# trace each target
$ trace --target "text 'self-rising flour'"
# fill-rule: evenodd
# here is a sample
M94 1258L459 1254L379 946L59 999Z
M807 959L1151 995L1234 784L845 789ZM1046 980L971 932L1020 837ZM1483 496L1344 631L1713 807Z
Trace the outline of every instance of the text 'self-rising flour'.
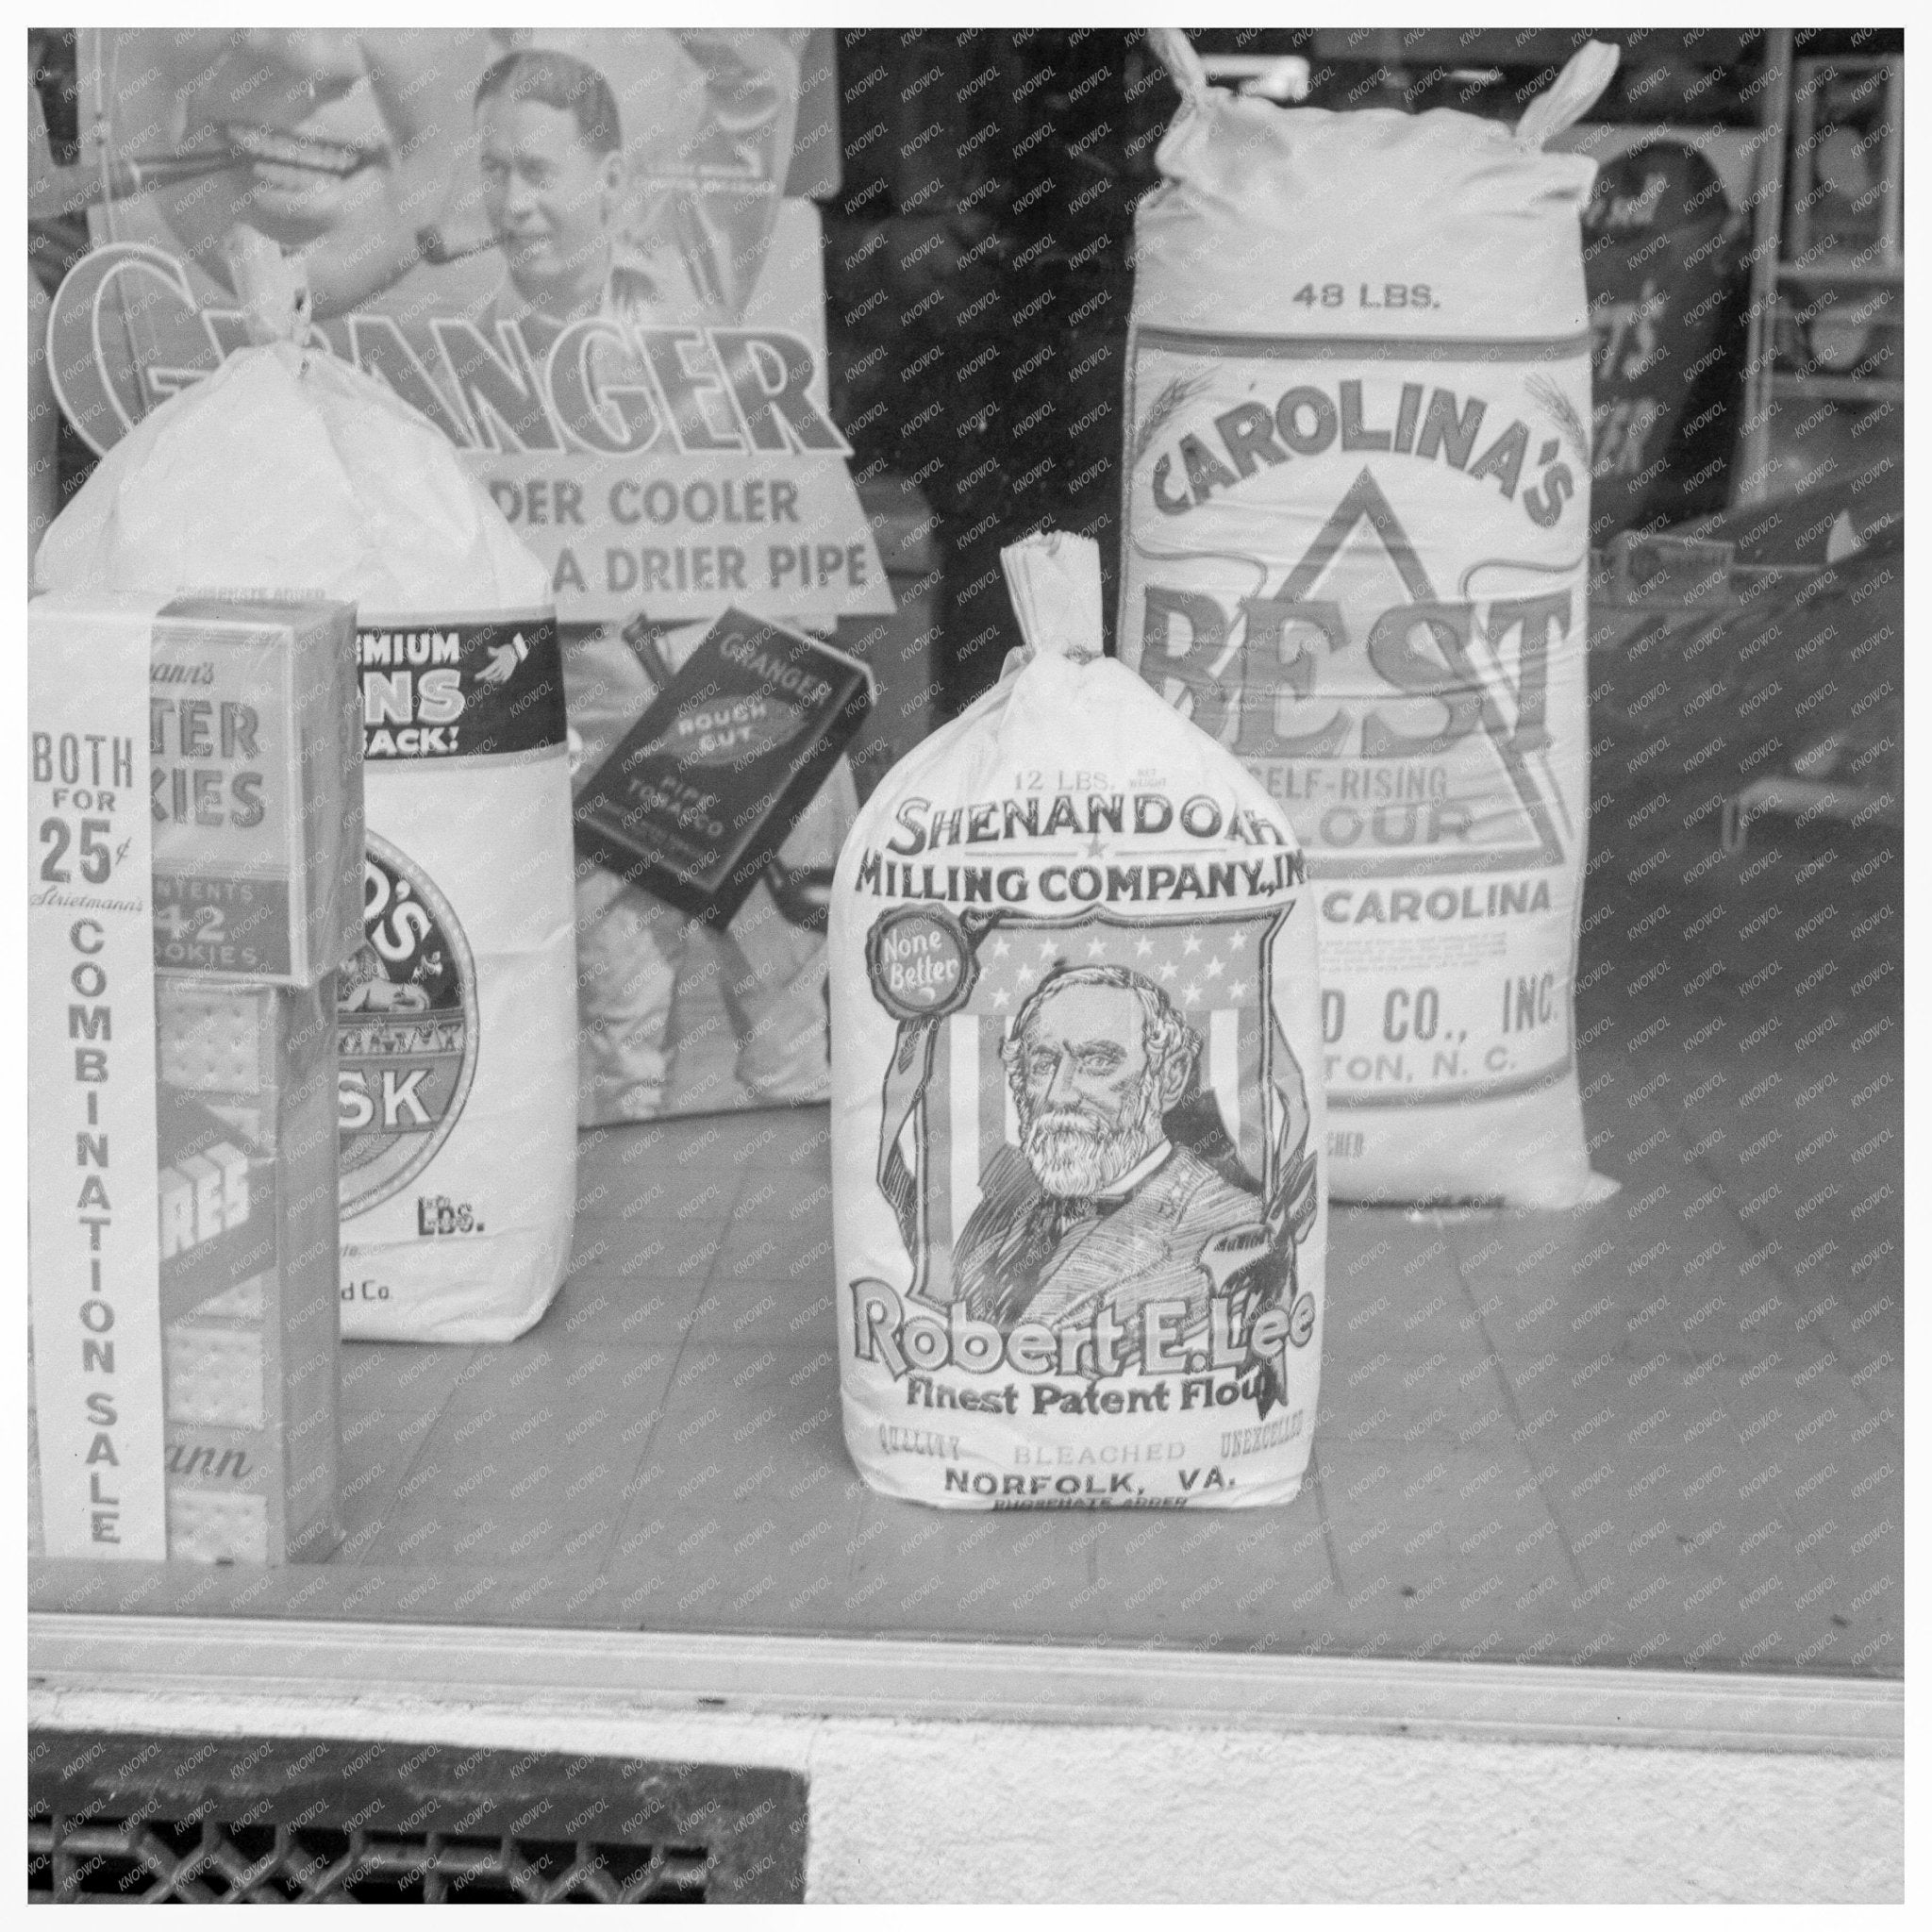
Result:
M1300 850L1279 808L1239 762L1102 652L1099 552L1086 540L1055 534L1010 547L1003 558L1029 649L986 697L894 767L861 813L837 867L831 919L835 1258L844 1424L849 1449L867 1482L889 1495L956 1507L1241 1506L1291 1500L1306 1471L1318 1393L1325 1229L1313 903Z
M160 591L243 587L308 589L356 603L366 827L362 946L340 975L341 1334L348 1339L496 1342L520 1335L544 1312L568 1265L575 1187L575 1024L572 837L562 678L548 578L438 430L379 383L324 353L280 340L242 351L143 418L111 449L42 543L35 569L43 589Z
M1318 1067L1327 1093L1332 1191L1341 1198L1574 1205L1592 1192L1575 1075L1573 993L1587 825L1586 608L1590 516L1591 340L1578 225L1593 164L1541 144L1588 108L1614 69L1614 51L1591 42L1514 128L1458 113L1287 109L1210 88L1184 36L1155 36L1185 99L1157 155L1163 181L1140 206L1130 355L1120 655L1153 689L1241 758L1291 821L1307 851L1320 924L1324 1008Z

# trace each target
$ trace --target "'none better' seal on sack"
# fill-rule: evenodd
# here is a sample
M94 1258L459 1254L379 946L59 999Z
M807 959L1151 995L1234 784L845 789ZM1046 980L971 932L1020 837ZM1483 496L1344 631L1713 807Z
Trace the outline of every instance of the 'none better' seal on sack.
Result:
M1089 541L1055 534L1004 554L1028 651L991 692L890 772L859 817L838 865L831 913L834 1208L841 1377L847 1445L866 1481L890 1495L955 1507L1241 1506L1291 1500L1306 1470L1318 1391L1325 1229L1314 918L1302 856L1280 811L1238 762L1102 653L1098 552Z

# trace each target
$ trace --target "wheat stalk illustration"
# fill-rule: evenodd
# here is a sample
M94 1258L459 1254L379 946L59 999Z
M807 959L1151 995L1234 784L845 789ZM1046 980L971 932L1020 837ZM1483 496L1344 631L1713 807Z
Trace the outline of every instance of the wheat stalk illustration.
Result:
M1567 393L1546 376L1532 375L1525 385L1532 395L1556 421L1566 441L1570 443L1584 470L1588 473L1591 463L1591 438L1589 430Z
M1129 458L1129 471L1136 467L1165 425L1181 410L1205 383L1203 378L1174 377L1155 397L1145 418L1136 432Z

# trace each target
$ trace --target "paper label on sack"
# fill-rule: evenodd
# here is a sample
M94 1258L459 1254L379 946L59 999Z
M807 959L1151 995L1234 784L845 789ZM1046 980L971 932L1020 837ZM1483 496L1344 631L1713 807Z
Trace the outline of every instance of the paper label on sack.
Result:
M1409 345L1400 361L1341 342L1208 337L1146 326L1136 336L1129 395L1135 422L1121 656L1242 760L1293 820L1318 887L1326 976L1324 1079L1331 1106L1408 1107L1531 1091L1569 1074L1574 1062L1569 997L1585 800L1579 672L1586 630L1587 342Z
M167 1556L158 1206L156 1021L148 772L149 621L130 608L128 623L105 626L87 658L29 649L29 883L27 941L30 1285L45 1543L49 1556L161 1560Z
M481 618L362 610L358 634L368 812L362 895L363 942L342 971L337 1024L343 1330L348 1338L507 1341L538 1317L563 1274L571 1226L573 1026L565 704L557 628L547 611L508 609ZM501 836L478 841L474 828L487 823Z

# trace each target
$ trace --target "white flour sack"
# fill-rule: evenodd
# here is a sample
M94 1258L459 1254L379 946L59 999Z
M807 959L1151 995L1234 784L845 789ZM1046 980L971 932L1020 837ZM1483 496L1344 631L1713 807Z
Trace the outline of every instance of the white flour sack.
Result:
M511 1340L541 1316L566 1269L575 1207L575 1038L572 833L561 673L547 577L437 430L378 383L323 353L282 341L244 350L145 417L111 451L43 541L36 565L42 588L158 591L229 587L311 588L358 604L367 832L363 948L342 974L339 1012L342 1331L345 1338L481 1342Z
M1180 34L1156 35L1185 99L1157 155L1163 180L1140 205L1130 350L1120 655L1156 691L1239 757L1293 824L1307 854L1322 939L1323 1050L1332 1192L1350 1200L1571 1206L1593 1194L1575 1076L1573 991L1588 818L1585 608L1590 523L1590 334L1578 225L1593 164L1541 144L1588 108L1614 70L1615 50L1590 43L1514 128L1457 113L1289 109L1210 88Z
M1103 655L1098 550L1089 540L1052 534L1006 550L1008 579L1028 644L992 691L890 771L859 816L837 866L830 923L835 1253L845 1439L861 1475L887 1495L959 1508L1257 1507L1294 1498L1307 1462L1318 1393L1325 1232L1313 902L1289 823L1240 763Z

